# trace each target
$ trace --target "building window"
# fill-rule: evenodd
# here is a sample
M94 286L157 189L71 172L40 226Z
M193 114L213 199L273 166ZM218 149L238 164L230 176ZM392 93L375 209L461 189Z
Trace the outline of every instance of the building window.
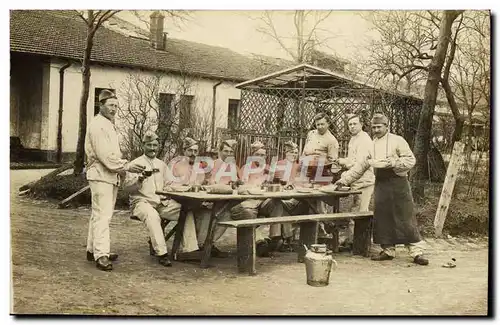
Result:
M171 113L172 115L172 103L175 97L175 95L174 94L166 93L159 93L158 112L159 122L161 123L165 123L171 119L172 118Z
M194 96L190 95L181 95L180 98L179 109L180 107L179 114L179 125L180 129L192 127L191 125L193 104Z
M116 91L115 89L105 88L97 88L96 86L94 93L94 116L98 114L99 112L99 95L101 91L106 89L112 92L116 95Z
M228 106L228 116L227 127L230 129L236 129L238 128L238 124L239 108L240 100L234 99L229 99Z

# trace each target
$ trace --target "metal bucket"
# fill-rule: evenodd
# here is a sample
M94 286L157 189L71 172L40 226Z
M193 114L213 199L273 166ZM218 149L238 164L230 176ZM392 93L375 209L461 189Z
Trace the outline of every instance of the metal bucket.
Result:
M337 266L337 262L333 259L331 255L327 255L326 251L327 251L325 244L315 244L311 246L311 250L307 250L306 254L304 258L305 263L306 271L307 284L315 287L326 286L329 284L330 275L333 265Z

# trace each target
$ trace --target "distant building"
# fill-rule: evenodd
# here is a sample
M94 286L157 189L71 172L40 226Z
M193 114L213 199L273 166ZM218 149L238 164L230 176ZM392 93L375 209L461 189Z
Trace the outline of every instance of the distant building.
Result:
M147 77L160 72L166 85L173 84L186 74L193 82L188 93L179 95L174 88L159 95L164 97L162 110L168 110L173 98L182 96L183 108L212 118L212 110L215 109L215 127L230 128L237 124L240 95L240 90L234 87L237 83L260 76L264 62L266 71L274 72L281 69L286 60L278 64L268 57L258 60L235 52L230 49L177 39L170 38L164 33L161 15L151 15L151 30L145 31L115 16L104 24L95 35L92 57L89 100L87 107L88 123L98 110L97 95L101 89L110 89L117 92L130 74L135 72ZM63 161L71 160L76 150L79 121L79 104L81 93L81 60L85 49L86 25L74 10L11 10L10 15L10 52L11 56L10 103L10 137L30 150L32 159L54 161L58 148L57 141L58 129L62 136L61 150ZM315 59L336 68L335 60L318 53ZM120 101L124 99L118 93ZM288 61L291 67L293 62Z

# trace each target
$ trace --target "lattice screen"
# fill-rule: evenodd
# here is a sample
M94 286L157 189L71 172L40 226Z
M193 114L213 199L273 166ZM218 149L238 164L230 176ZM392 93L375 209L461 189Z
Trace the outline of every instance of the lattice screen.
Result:
M401 135L412 145L422 101L386 93L372 88L364 89L336 89L284 88L261 88L257 89L242 89L241 96L239 122L237 130L230 130L219 129L218 140L232 138L238 140L239 147L237 151L238 162L244 161L249 153L249 146L254 140L259 140L266 144L270 155L276 155L283 157L282 144L290 139L300 145L300 151L308 131L312 129L313 116L321 111L328 114L332 123L331 131L339 141L341 156L345 156L347 152L347 144L350 136L347 127L346 114L353 113L362 116L365 122L365 130L370 133L369 120L375 112L382 112L386 114L390 121L391 132Z

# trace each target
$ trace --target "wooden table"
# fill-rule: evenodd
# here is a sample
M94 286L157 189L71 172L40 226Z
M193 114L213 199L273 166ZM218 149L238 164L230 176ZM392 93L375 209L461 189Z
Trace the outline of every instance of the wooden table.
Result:
M360 194L360 191L336 191L325 193L315 189L306 193L295 190L276 192L264 192L261 194L246 194L244 195L236 194L236 191L231 194L209 194L205 192L183 192L157 191L156 194L166 196L180 203L181 207L177 228L171 252L171 258L175 259L176 255L179 250L187 214L191 206L198 206L203 202L211 202L213 203L206 240L205 239L204 250L202 254L201 265L202 268L207 268L209 264L213 242L214 228L215 228L216 212L220 209L225 207L228 202L239 202L251 199L265 200L268 199L279 199L284 200L293 198L307 203L314 214L319 214L319 212L314 204L308 199L319 199L327 197L333 198L333 212L339 212L339 198L355 194Z

